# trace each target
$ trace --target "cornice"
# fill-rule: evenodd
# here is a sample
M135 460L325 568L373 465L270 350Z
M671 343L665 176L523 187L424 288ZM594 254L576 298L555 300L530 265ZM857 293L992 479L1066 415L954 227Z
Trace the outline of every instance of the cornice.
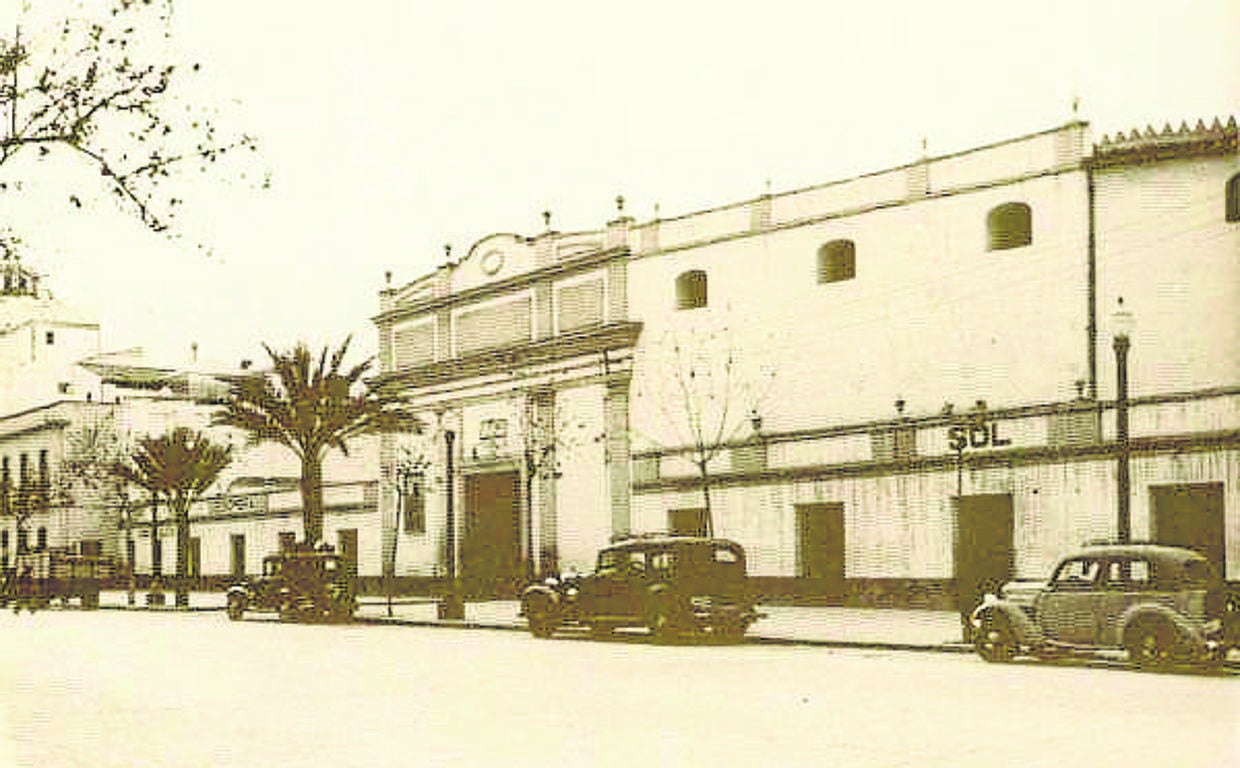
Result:
M519 367L534 365L634 346L643 326L641 322L621 322L597 326L523 344L498 348L462 357L438 361L430 364L383 374L372 380L375 388L388 390L424 387L509 371Z
M958 466L971 470L1109 459L1118 455L1119 445L1113 441L1077 446L1047 446L985 451L968 454L945 454L892 461L865 461L772 468L754 472L711 473L709 481L712 487L747 485L769 485L787 482L876 477L918 473L954 471ZM1135 438L1129 441L1129 455L1134 458L1171 454L1196 453L1240 448L1240 429L1224 431ZM632 492L640 494L667 491L687 491L700 489L702 481L698 475L686 475L632 484Z
M815 440L907 428L917 430L965 424L979 418L990 420L1011 420L1086 412L1105 412L1116 408L1115 400L1076 399L1072 400L984 410L963 410L917 417L901 417L893 419L878 419L835 426L777 432L763 432L761 440L769 444ZM1240 395L1240 386L1233 385L1136 397L1128 399L1129 407L1188 402ZM632 453L633 458L653 458L693 453L692 446L670 446L665 448L644 449ZM726 444L727 448L751 443L750 438Z

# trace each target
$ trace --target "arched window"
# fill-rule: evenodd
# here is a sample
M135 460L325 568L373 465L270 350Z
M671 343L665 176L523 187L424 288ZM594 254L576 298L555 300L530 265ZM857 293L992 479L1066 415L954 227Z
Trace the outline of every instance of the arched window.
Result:
M1230 178L1227 183L1226 192L1226 200L1225 221L1230 222L1240 222L1240 172Z
M684 310L698 308L707 306L707 277L705 272L701 270L689 270L679 275L676 279L676 306L678 310Z
M817 267L818 283L829 283L854 279L856 275L855 252L855 243L850 240L835 240L825 244L818 249L817 258Z
M1000 205L991 210L987 219L989 238L989 250L1002 250L1021 247L1032 243L1032 219L1030 207L1026 203L1012 202Z

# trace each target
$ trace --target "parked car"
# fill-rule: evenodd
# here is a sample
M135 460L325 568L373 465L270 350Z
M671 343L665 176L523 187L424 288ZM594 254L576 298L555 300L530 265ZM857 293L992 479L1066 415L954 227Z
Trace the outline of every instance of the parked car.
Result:
M294 548L264 558L262 575L256 579L244 578L227 589L227 612L230 619L239 621L247 610L278 612L281 620L306 622L319 621L350 621L356 609L356 600L353 579L342 557L329 550Z
M113 567L111 561L100 556L74 554L60 549L46 549L16 555L13 566L4 569L0 585L0 608L12 603L14 611L25 608L32 612L38 608L49 608L55 600L67 608L75 600L82 609L98 609L101 580L111 577Z
M1133 543L1087 546L1060 561L1047 582L1010 582L996 595L987 595L971 616L975 649L985 661L1005 662L1022 653L1048 658L1058 653L1112 649L1126 650L1133 665L1155 667L1180 662L1221 665L1230 649L1237 646L1240 629L1240 606L1208 559L1192 549L1162 545Z
M551 579L525 588L521 600L521 615L526 616L531 633L537 637L550 637L559 627L586 626L597 635L606 635L621 627L646 627L657 640L689 635L739 638L760 615L747 583L744 548L731 540L697 537L660 535L625 539L599 551L595 573Z

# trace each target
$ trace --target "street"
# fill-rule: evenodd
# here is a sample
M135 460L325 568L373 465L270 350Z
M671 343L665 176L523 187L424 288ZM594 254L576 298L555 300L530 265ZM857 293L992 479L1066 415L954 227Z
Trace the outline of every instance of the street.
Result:
M521 632L375 626L301 626L258 620L231 623L219 612L173 613L45 611L0 615L0 682L4 687L0 764L26 766L712 765L973 766L1151 765L1220 766L1240 764L1240 681L1233 675L1168 675L1074 665L987 665L972 655L764 646L658 646L643 642L539 641Z

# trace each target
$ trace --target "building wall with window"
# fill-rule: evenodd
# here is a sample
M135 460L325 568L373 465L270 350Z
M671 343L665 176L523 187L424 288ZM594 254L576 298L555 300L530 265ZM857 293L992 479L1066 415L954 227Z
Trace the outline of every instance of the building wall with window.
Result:
M382 294L378 325L385 363L379 384L399 390L459 431L454 467L435 465L461 505L456 542L468 537L472 475L511 470L524 483L519 444L476 458L476 428L515 398L569 402L568 390L588 391L603 428L595 451L561 452L556 474L537 476L517 507L518 555L536 573L579 564L605 535L652 530L712 531L744 543L763 590L874 604L964 605L1003 578L1040 575L1069 548L1117 534L1117 408L1108 317L1119 294L1138 318L1132 342L1129 403L1132 529L1136 538L1156 538L1208 548L1233 579L1240 578L1240 502L1236 476L1240 429L1240 373L1237 369L1237 224L1228 221L1228 194L1237 170L1235 121L1170 137L1092 144L1084 122L846 180L757 198L688 215L637 222L622 213L600 231L490 237L432 275ZM430 548L402 567L415 569L445 562L445 550ZM447 523L431 512L428 528Z

